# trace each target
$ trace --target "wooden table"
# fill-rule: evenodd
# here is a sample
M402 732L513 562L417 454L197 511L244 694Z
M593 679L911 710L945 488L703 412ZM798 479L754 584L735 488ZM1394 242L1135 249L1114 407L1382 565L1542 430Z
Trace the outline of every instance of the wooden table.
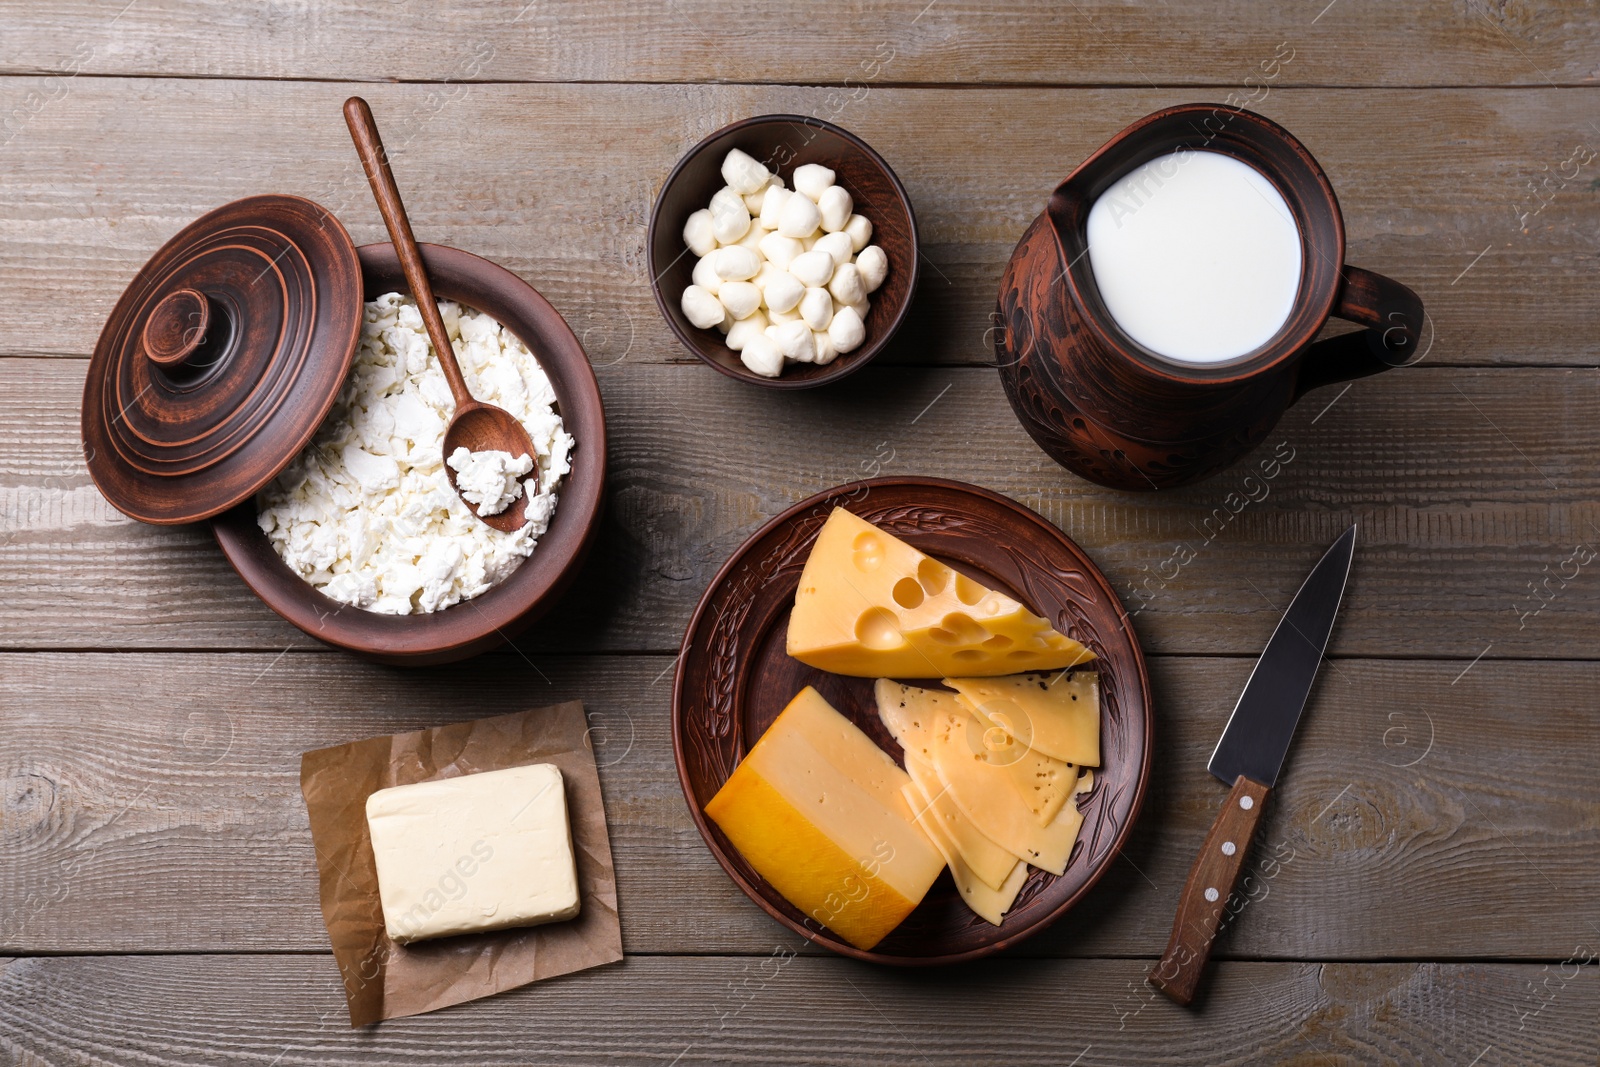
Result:
M1597 781L1600 458L1600 14L1592 3L1224 2L1205 12L1108 0L789 5L334 0L206 6L193 0L5 0L0 9L0 817L0 1062L11 1063L559 1063L1594 1064L1600 1042L1600 786ZM672 768L667 718L673 651L714 568L764 519L806 495L874 470L959 477L1004 492L1054 520L1092 553L1126 600L1152 665L1158 732L1152 789L1127 851L1083 906L1011 956L934 973L900 973L817 953L765 917L716 867L691 823ZM582 337L604 389L614 458L604 533L576 592L512 648L452 668L394 671L330 651L276 619L231 573L205 530L143 527L114 513L87 480L76 428L87 355L117 295L152 250L201 212L244 194L285 191L320 200L364 243L384 236L338 111L354 88L375 106L419 235L497 259L545 292ZM1160 496L1104 491L1057 468L1026 438L1001 395L986 334L1001 265L1055 183L1123 125L1161 106L1232 95L1294 130L1328 171L1346 212L1351 261L1413 285L1429 308L1435 340L1422 365L1310 395L1273 434L1295 458L1225 522L1205 523L1243 483L1243 470ZM430 1015L351 1032L321 919L298 765L312 747L576 697L593 713L620 888L626 962ZM657 184L689 144L728 120L775 110L814 114L853 129L889 158L916 203L927 257L912 321L877 365L835 389L782 396L727 380L687 357L651 304L642 237ZM1362 533L1344 613L1253 863L1259 889L1223 943L1203 1008L1187 1013L1151 993L1141 977L1164 945L1184 873L1223 793L1204 759L1286 598L1324 547L1353 520Z

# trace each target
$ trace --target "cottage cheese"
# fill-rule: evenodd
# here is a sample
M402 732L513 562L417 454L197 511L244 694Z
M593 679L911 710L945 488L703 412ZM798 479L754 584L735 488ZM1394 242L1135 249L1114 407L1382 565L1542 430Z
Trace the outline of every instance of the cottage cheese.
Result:
M526 525L507 534L483 524L449 485L441 444L455 405L413 299L393 292L366 304L361 342L349 377L313 442L259 495L259 524L282 559L306 581L341 603L389 615L434 612L483 593L506 578L533 550L549 524L574 443L554 409L556 398L545 373L523 343L489 316L444 300L438 305L472 395L510 411L526 427L537 453L538 477L526 479ZM497 493L509 492L502 477Z
M492 516L502 512L523 493L522 477L530 473L533 467L533 459L525 453L517 458L502 450L471 451L464 447L457 447L447 459L447 465L457 473L456 484L462 498L477 507L480 516Z

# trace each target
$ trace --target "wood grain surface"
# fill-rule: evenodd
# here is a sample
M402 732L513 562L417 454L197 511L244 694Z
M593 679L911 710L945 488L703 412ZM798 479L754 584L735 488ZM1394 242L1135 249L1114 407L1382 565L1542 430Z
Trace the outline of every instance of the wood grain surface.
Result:
M974 1063L1150 1065L1307 1065L1522 1063L1561 1067L1591 1064L1600 1029L1600 985L1535 965L1406 963L1350 964L1230 963L1219 966L1202 1015L1179 1009L1142 986L1143 962L1108 960L1001 960L912 975L843 959L788 958L780 946L765 946L761 958L645 957L510 992L489 1001L352 1032L344 1022L341 991L331 959L318 956L242 956L0 959L0 1047L20 1066L136 1062L161 1065L225 1062L298 1067L372 1063L434 1065L452 1064L749 1063L819 1064L900 1062L959 1067Z
M1409 368L1307 396L1244 464L1207 482L1156 496L1099 489L1055 466L1028 438L1010 411L993 369L873 368L824 391L779 396L724 379L696 365L600 367L598 373L607 411L611 493L596 547L562 610L517 641L526 651L674 650L704 585L722 562L760 523L811 493L877 473L936 475L971 481L1011 496L1040 512L1084 546L1112 581L1148 652L1257 654L1318 552L1354 520L1362 525L1351 584L1331 646L1334 655L1592 659L1600 580L1579 547L1600 545L1600 379L1593 370ZM90 486L78 455L77 414L83 370L81 361L0 358L0 598L0 645L10 648L280 649L316 644L275 617L233 574L204 529L151 529L118 516Z
M0 952L317 951L327 946L316 897L314 859L297 782L300 751L495 712L521 693L530 706L580 697L590 713L610 822L626 951L650 953L763 953L772 942L801 944L740 893L701 843L675 778L668 721L672 657L489 654L472 667L404 670L358 664L346 656L290 654L16 654L0 657L0 705L8 710L0 750L6 818L0 896L10 902ZM1263 823L1241 890L1244 917L1217 942L1217 956L1285 959L1460 958L1565 959L1579 943L1600 947L1589 921L1600 905L1592 858L1600 844L1589 751L1571 744L1592 716L1592 664L1481 662L1464 676L1459 662L1335 660L1325 669ZM1155 657L1151 662L1156 718L1151 788L1127 850L1085 902L1020 950L1042 956L1159 956L1190 864L1227 791L1205 771L1205 760L1252 665L1245 659Z
M0 2L0 768L0 1064L690 1063L1413 1064L1593 1064L1600 1041L1600 789L1595 779L1600 453L1600 15L1592 0L1178 5L1112 0L899 0L788 6L601 0L326 0L218 5L191 0ZM1151 789L1127 850L1083 904L1015 955L915 976L832 957L792 937L740 894L701 844L674 777L667 717L673 657L695 601L718 566L761 522L814 491L883 473L973 480L1034 508L1086 548L1122 597L1151 664L1157 743ZM580 338L601 381L610 444L605 522L589 563L557 614L508 648L458 667L394 670L328 651L276 617L239 582L204 528L153 529L122 518L88 482L78 428L86 360L119 293L160 244L206 210L251 193L298 193L333 210L360 243L386 240L338 110L352 90L371 100L418 232L505 265L547 296ZM1243 464L1205 483L1152 497L1104 491L1057 468L1017 425L990 362L1000 270L1060 179L1125 125L1158 108L1196 100L1240 103L1285 125L1315 154L1341 200L1351 262L1414 287L1430 313L1423 366L1310 393ZM455 1009L351 1033L316 900L315 864L296 776L305 749L570 698L589 708L615 851L627 961ZM848 382L796 396L748 388L691 361L650 298L645 228L661 180L696 140L730 121L774 111L813 115L859 134L895 168L916 210L924 254L909 320L880 358ZM1194 1010L1177 1009L1142 981L1165 942L1188 866L1227 791L1203 765L1258 651L1319 550L1353 520L1362 525L1345 611Z
M673 165L699 138L736 119L775 111L816 116L841 125L877 148L905 184L916 211L924 260L914 313L879 360L906 363L992 361L992 320L1002 267L1057 183L1123 126L1164 105L1226 98L1218 90L909 89L866 86L859 99L825 88L769 86L449 85L363 85L383 128L415 227L430 240L485 256L525 277L565 315L598 364L693 360L668 330L650 295L644 241L653 198ZM1592 270L1600 207L1600 160L1568 163L1579 144L1600 151L1595 89L1300 90L1269 87L1252 108L1285 125L1315 155L1332 182L1346 216L1349 261L1415 288L1435 326L1427 360L1436 363L1593 365L1600 353ZM0 113L19 116L5 146L7 180L0 188L0 271L11 297L0 309L0 354L86 354L117 296L151 253L199 213L253 192L293 193L317 200L347 224L358 244L387 240L339 111L349 85L211 80L74 79L51 98L48 78L0 78Z
M1012 0L907 0L820 8L802 23L808 47L793 47L797 26L789 12L695 0L519 0L509 3L332 0L296 5L291 12L259 0L218 10L200 0L33 3L8 0L0 9L9 37L0 72L72 71L112 74L380 80L398 72L408 80L743 82L855 83L874 75L895 82L1186 85L1237 85L1285 40L1297 46L1293 83L1319 85L1591 84L1596 77L1597 31L1591 6L1579 0L1534 4L1327 3L1265 5L1235 0L1189 8L1185 5L1140 6L1103 0L1054 5Z

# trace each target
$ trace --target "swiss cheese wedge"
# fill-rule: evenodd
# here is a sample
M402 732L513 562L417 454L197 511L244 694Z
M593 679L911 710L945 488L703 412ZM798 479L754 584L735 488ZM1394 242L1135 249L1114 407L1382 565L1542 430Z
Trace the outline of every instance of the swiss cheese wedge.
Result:
M944 833L929 807L922 807L917 813L918 824L925 830L946 859L954 881L963 899L972 910L991 924L999 926L1027 878L1028 865L1013 857L1006 875L998 887L989 885L969 868L962 853ZM917 808L914 788L908 786L906 791L908 800Z
M842 508L835 508L820 532L803 570L787 632L787 652L801 662L837 674L870 677L984 677L1024 671L1061 669L1093 660L1093 654L1015 600L989 589Z
M1089 671L1071 673L1059 672L991 678L949 678L944 683L959 692L980 715L1009 732L1022 744L1061 761L1080 766L1100 765L1100 726L1098 673Z
M911 781L893 760L809 686L794 698L733 772L704 809L752 867L799 910L863 950L872 948L916 907L943 868L945 859L914 819L903 792Z

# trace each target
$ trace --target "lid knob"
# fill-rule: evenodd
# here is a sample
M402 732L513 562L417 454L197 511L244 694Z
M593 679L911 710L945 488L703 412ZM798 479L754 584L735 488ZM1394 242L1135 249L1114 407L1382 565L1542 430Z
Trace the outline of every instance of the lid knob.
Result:
M141 336L143 350L148 359L164 368L174 368L182 364L205 342L211 321L210 303L204 294L192 288L181 288L170 293L157 304L148 317Z

